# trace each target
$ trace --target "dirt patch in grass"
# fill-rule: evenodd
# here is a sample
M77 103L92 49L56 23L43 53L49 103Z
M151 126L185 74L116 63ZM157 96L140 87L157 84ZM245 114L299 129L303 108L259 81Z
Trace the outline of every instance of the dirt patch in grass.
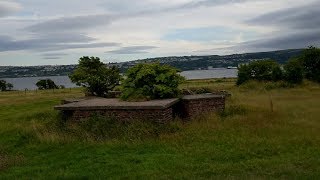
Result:
M23 163L24 161L24 157L21 155L10 155L7 153L1 150L0 151L0 171L4 171L9 168L13 166L19 165Z

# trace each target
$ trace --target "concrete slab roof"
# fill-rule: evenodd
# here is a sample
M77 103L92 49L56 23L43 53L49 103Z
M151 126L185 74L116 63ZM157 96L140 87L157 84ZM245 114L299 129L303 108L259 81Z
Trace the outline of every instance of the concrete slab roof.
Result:
M178 98L159 100L155 100L139 102L130 102L122 101L116 98L109 99L105 98L93 98L95 99L82 100L82 101L56 106L55 105L54 109L59 110L93 110L114 109L165 109L173 105L179 101L179 99Z
M182 96L182 100L189 100L200 99L204 99L223 98L224 96L224 95L208 94L198 94L194 95L187 95L183 97Z

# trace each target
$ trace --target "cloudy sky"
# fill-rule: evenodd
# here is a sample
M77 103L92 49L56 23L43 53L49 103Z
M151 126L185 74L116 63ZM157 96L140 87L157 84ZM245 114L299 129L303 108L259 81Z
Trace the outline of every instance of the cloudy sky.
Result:
M25 65L76 64L80 56L98 56L105 62L117 62L149 57L191 55L225 54L251 52L293 48L301 48L311 45L320 46L320 0L92 0L88 1L72 0L0 0L0 66L7 65Z

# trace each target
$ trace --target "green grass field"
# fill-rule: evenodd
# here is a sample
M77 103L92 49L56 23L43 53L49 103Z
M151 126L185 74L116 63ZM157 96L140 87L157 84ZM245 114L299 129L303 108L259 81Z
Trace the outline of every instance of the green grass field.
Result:
M243 178L320 179L320 85L308 82L294 88L277 88L273 85L252 82L242 87L236 87L233 78L223 80L212 80L190 81L182 85L182 88L199 87L206 87L216 90L226 90L232 93L232 97L228 98L225 112L218 114L208 114L187 123L175 122L169 127L174 127L172 131L161 131L156 136L147 127L128 128L121 134L102 140L98 140L74 127L74 131L59 130L58 113L53 110L53 106L59 104L63 98L84 96L81 89L29 92L0 92L0 179L47 179L74 178L87 179L98 178L171 179Z

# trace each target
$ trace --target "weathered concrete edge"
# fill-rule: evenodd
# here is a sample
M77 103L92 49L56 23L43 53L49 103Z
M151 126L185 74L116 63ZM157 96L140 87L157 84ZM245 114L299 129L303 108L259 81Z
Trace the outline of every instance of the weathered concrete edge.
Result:
M70 105L74 104L75 103L71 103L64 105L62 105L54 106L55 111L56 110L67 110L65 111L74 110L139 110L158 109L164 109L168 108L172 106L180 101L178 98L173 101L169 103L164 106L156 105L158 106L83 106L71 107Z
M223 95L210 94L203 96L191 95L187 95L181 98L181 100L186 101L188 101L200 99L213 99L220 98L224 98L227 96ZM193 96L195 97L190 97Z

